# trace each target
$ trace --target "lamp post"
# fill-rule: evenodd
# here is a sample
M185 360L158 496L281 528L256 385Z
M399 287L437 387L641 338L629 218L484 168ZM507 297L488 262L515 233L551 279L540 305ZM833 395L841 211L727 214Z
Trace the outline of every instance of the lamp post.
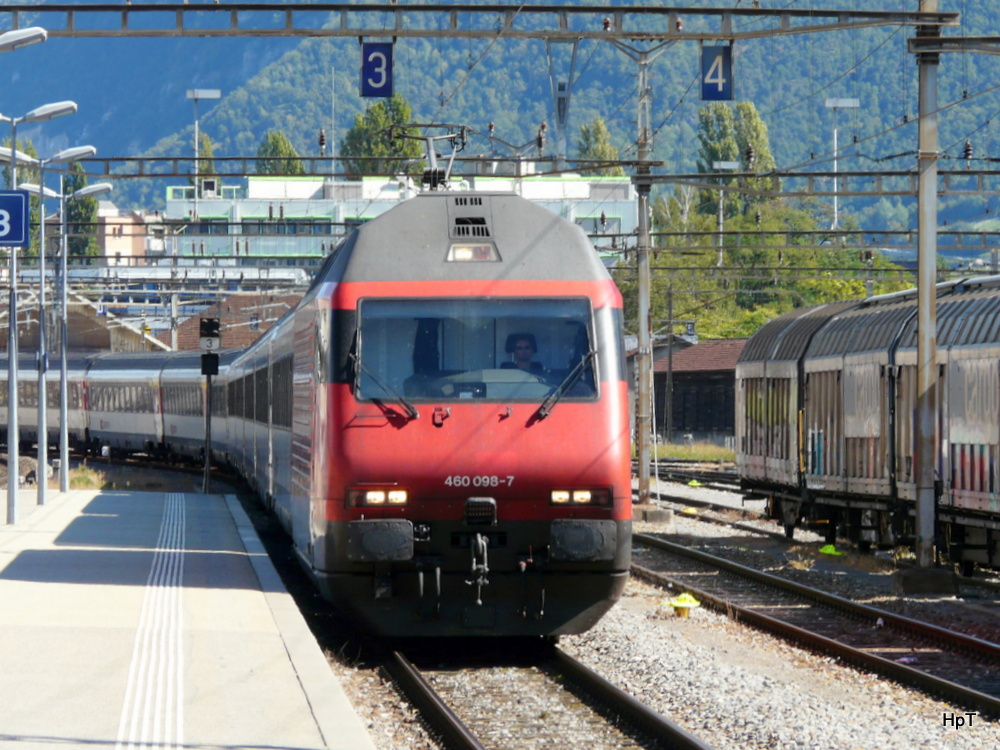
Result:
M826 108L834 109L833 150L834 192L833 200L834 214L831 230L835 230L839 229L839 217L838 194L839 181L837 176L838 170L838 142L837 109L852 109L860 107L860 101L856 98L830 98L825 101Z
M7 464L8 480L7 524L17 523L17 495L20 484L19 457L19 431L17 407L18 406L16 317L17 313L16 296L17 247L9 247L9 266L8 359L8 456ZM38 164L36 159L13 148L0 148L0 158L14 165L19 158L23 163Z
M86 186L73 193L65 194L65 177L61 177L61 192L57 193L49 188L44 189L44 196L60 200L60 267L59 271L61 324L60 347L60 491L66 493L69 489L68 406L69 401L68 380L68 296L67 292L68 272L68 243L66 205L71 200L107 193L114 189L110 183L104 182ZM39 194L39 186L22 184L21 188L29 192ZM78 147L82 149L90 149L93 147ZM82 155L76 158L87 158Z
M723 257L724 203L724 192L719 189L717 228L718 232L717 241L718 252L717 267L723 266ZM737 161L713 161L712 168L718 172L725 170L732 171L739 169L740 165Z
M16 499L19 483L19 436L17 407L18 403L17 384L17 252L11 252L9 262L8 364L8 522L12 524L17 520ZM23 122L44 122L63 115L72 114L77 111L77 103L70 101L63 101L40 106L21 117L7 117L0 114L0 121L9 122L11 126L10 177L9 185L12 190L16 182L16 171L19 154L16 148L16 126Z
M65 178L62 178L61 185L60 223L61 229L60 289L61 299L60 374L61 393L60 410L60 490L65 493L69 491L68 404L69 397L67 368L68 364L68 254L69 248L68 241L66 207L68 201L107 193L114 187L110 183L104 182L86 186L68 196L65 191Z
M37 367L38 365L38 430L37 455L38 469L36 473L37 485L37 505L44 505L47 496L48 448L47 385L48 355L46 341L45 308L46 267L45 254L45 197L61 198L61 195L44 187L44 172L46 164L59 163L66 164L96 155L96 149L92 146L80 146L63 150L47 159L39 160L39 185L21 184L20 189L39 196L40 211L39 246L39 330ZM65 473L66 469L61 469L61 475Z
M18 455L17 403L16 324L16 248L12 247L10 251L9 271L10 275L9 301L8 376L8 477L7 522L13 525L17 520L17 496L19 484ZM45 41L47 37L47 31L40 27L30 27L23 29L11 30L0 34L0 53L17 50L27 46ZM13 119L12 124L11 161L12 166L10 185L14 184L14 166L17 158L16 144Z
M186 97L194 102L194 147L195 159L194 220L198 219L198 200L201 186L200 173L200 154L199 131L198 100L217 100L221 98L221 89L193 89L187 91Z

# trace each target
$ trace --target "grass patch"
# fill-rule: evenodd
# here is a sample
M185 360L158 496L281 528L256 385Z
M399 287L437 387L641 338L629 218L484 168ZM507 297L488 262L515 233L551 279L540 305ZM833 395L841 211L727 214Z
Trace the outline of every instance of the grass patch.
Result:
M733 450L710 443L695 443L690 445L686 444L656 444L655 449L656 457L661 460L666 459L693 460L698 461L731 462L735 461L735 454Z
M191 474L164 469L112 464L94 461L89 464L84 461L71 470L69 484L72 490L91 490L151 492L201 492L202 478Z
M105 485L107 481L105 474L89 467L84 466L71 471L69 481L69 485L71 489L106 489Z

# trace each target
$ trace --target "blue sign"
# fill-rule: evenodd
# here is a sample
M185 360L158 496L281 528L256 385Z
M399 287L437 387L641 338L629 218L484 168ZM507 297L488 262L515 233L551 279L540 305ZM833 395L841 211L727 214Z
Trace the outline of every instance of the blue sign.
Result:
M393 93L392 68L393 62L393 44L389 42L363 42L362 46L361 97L391 97Z
M0 191L0 246L26 246L30 244L29 231L30 224L29 213L29 196L27 192L22 190L14 191Z
M732 46L727 46L702 47L701 60L701 99L709 101L728 101L733 99Z

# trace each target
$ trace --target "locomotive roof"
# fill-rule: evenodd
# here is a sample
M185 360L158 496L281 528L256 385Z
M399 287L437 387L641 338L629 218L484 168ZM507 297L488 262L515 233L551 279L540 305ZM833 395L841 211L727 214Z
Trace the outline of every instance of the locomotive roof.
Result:
M609 275L583 230L572 222L512 193L460 192L432 192L416 196L359 227L338 249L333 259L319 276L318 281L397 281L494 279L515 280L606 280ZM450 262L445 259L453 243L494 244L500 261Z

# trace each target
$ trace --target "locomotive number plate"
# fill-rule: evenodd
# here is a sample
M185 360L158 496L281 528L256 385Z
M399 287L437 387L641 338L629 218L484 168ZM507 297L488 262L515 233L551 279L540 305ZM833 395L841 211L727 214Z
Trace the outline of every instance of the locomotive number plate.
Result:
M444 481L445 485L451 487L499 487L504 486L508 487L512 486L515 478L513 475L502 476L494 475L449 475Z

